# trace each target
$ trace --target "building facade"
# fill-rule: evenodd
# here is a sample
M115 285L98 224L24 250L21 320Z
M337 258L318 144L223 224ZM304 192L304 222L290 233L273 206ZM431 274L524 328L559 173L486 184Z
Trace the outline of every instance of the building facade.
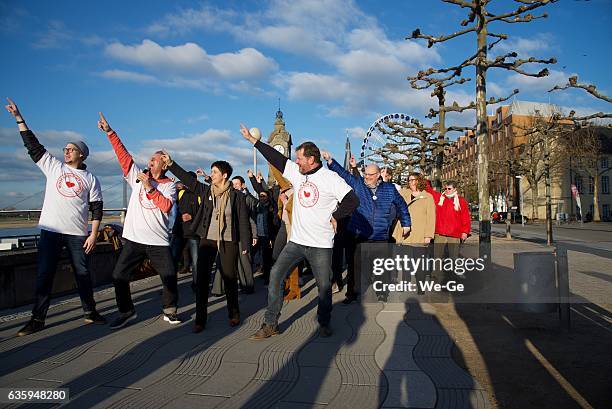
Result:
M546 212L545 178L546 162L550 171L552 216L579 218L576 200L572 192L572 185L576 186L580 196L583 215L594 215L594 174L599 180L599 207L601 220L612 219L612 197L610 193L612 152L612 129L604 127L593 127L601 144L601 152L590 162L598 162L596 172L592 163L587 169L584 162L575 157L581 155L580 146L576 147L575 154L571 154L561 140L561 133L550 133L548 138L534 137L533 129L546 129L546 122L556 110L553 105L516 100L512 104L498 107L492 116L488 116L489 142L489 185L491 210L504 212L515 210L530 219L544 219ZM442 173L443 180L453 180L457 182L462 193L471 203L477 203L477 150L476 139L471 131L461 136L446 149ZM568 127L571 123L561 124Z

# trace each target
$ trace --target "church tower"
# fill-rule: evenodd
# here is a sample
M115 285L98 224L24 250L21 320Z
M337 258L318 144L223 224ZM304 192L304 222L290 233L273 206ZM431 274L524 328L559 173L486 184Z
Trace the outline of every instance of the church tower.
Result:
M280 101L279 103L279 109L277 112L273 130L269 135L267 143L288 158L291 159L292 140L291 135L286 129L282 111L280 109ZM270 171L269 173L268 178L268 185L272 186L275 181Z

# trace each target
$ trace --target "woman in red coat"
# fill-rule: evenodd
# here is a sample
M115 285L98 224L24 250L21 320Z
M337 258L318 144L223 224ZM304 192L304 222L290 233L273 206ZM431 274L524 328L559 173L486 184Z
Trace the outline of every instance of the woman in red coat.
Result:
M468 203L457 191L455 182L449 181L444 184L443 192L439 192L432 189L428 182L426 191L433 195L436 206L436 223L434 241L434 258L444 257L447 246L448 248L448 256L456 259L459 255L459 246L461 242L467 239L471 229L471 223ZM436 282L445 282L444 271L433 271L433 277Z

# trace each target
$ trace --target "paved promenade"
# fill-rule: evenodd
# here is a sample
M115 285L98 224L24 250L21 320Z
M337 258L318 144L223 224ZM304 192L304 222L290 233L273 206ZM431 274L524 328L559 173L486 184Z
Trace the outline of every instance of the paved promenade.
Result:
M316 315L316 288L313 279L304 286L302 299L285 303L280 324L281 334L266 340L254 341L247 339L262 324L266 289L260 286L255 294L240 296L243 323L238 328L229 328L224 298L212 298L208 326L202 334L191 334L195 304L190 288L190 278L183 276L180 280L180 315L186 322L177 326L170 326L159 317L160 301L159 279L153 278L133 283L133 293L139 320L124 329L112 331L106 326L87 325L80 319L81 309L77 297L60 300L51 308L45 331L17 339L13 334L26 322L25 313L0 318L0 387L31 388L69 388L70 400L64 408L270 408L489 408L485 392L468 373L456 365L451 356L453 342L435 318L428 304L388 304L342 305L342 294L335 294L332 324L335 334L329 338L318 338ZM104 289L96 294L100 311L111 320L116 312L113 289Z

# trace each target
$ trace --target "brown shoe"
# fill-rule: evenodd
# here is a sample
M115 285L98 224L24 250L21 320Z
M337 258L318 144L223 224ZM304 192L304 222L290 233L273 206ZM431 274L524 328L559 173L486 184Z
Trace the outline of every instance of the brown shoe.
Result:
M194 324L193 329L192 328L193 333L198 333L202 332L205 328L205 326L200 324Z
M268 338L279 334L277 325L272 326L264 323L258 331L249 338L250 339L255 340L259 340Z
M231 319L230 318L229 323L230 327L234 327L239 325L240 323L241 322L239 317L236 317Z

